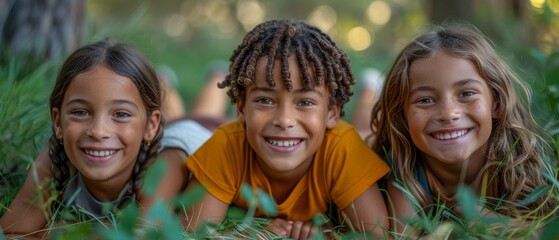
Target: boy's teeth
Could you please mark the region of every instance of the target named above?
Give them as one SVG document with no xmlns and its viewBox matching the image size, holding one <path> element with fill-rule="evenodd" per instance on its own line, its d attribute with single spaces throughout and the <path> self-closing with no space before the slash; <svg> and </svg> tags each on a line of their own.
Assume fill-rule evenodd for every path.
<svg viewBox="0 0 559 240">
<path fill-rule="evenodd" d="M 273 140 L 269 140 L 269 143 L 275 146 L 284 147 L 294 146 L 300 142 L 300 140 L 289 140 L 283 141 Z"/>
<path fill-rule="evenodd" d="M 446 140 L 453 139 L 464 135 L 469 131 L 467 130 L 459 130 L 461 131 L 456 131 L 451 133 L 435 134 L 434 135 L 435 138 L 441 140 Z"/>
<path fill-rule="evenodd" d="M 103 157 L 111 155 L 115 153 L 117 151 L 113 150 L 105 150 L 101 151 L 93 150 L 85 150 L 86 154 L 91 155 L 97 157 Z"/>
</svg>

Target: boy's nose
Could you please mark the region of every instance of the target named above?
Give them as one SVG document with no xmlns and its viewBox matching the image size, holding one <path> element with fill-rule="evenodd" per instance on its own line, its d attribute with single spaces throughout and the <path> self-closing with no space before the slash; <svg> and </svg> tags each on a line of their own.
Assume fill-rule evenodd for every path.
<svg viewBox="0 0 559 240">
<path fill-rule="evenodd" d="M 109 129 L 108 125 L 103 118 L 96 118 L 94 119 L 93 119 L 89 128 L 87 129 L 86 134 L 93 139 L 100 140 L 112 137 L 111 136 L 111 132 Z"/>
<path fill-rule="evenodd" d="M 295 125 L 296 120 L 294 115 L 291 110 L 288 106 L 280 106 L 276 112 L 273 123 L 276 126 L 282 129 L 286 129 L 291 128 Z"/>
</svg>

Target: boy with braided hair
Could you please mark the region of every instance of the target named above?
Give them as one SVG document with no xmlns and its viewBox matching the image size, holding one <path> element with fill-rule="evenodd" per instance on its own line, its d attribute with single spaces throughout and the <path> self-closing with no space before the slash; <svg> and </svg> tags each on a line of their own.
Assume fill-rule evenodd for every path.
<svg viewBox="0 0 559 240">
<path fill-rule="evenodd" d="M 189 231 L 199 227 L 204 221 L 219 222 L 223 220 L 230 205 L 248 209 L 248 204 L 241 196 L 241 185 L 245 183 L 255 188 L 259 188 L 272 196 L 278 207 L 278 215 L 268 216 L 257 210 L 256 217 L 276 217 L 267 228 L 280 235 L 296 239 L 304 239 L 315 235 L 311 221 L 315 215 L 325 213 L 329 203 L 335 204 L 353 227 L 357 230 L 367 232 L 374 231 L 378 236 L 388 223 L 385 204 L 376 182 L 389 171 L 388 166 L 366 145 L 352 126 L 339 119 L 343 114 L 343 107 L 353 93 L 351 88 L 355 83 L 350 61 L 345 53 L 337 47 L 330 37 L 315 27 L 305 23 L 286 20 L 273 20 L 258 25 L 246 35 L 243 41 L 232 54 L 229 73 L 224 81 L 219 84 L 219 88 L 229 88 L 227 94 L 237 106 L 238 119 L 221 126 L 214 133 L 185 163 L 194 176 L 186 190 L 202 185 L 206 191 L 201 200 L 186 210 L 187 216 L 183 218 L 183 224 Z"/>
</svg>

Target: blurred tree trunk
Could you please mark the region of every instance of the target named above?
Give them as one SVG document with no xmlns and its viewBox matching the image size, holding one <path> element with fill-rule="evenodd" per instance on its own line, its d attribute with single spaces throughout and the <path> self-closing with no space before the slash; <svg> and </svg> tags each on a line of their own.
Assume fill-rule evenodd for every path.
<svg viewBox="0 0 559 240">
<path fill-rule="evenodd" d="M 473 14 L 473 10 L 474 2 L 470 0 L 460 0 L 456 1 L 442 0 L 428 0 L 426 12 L 431 23 L 438 24 L 451 20 L 467 20 L 472 18 Z"/>
<path fill-rule="evenodd" d="M 23 54 L 38 63 L 42 61 L 64 55 L 77 48 L 81 41 L 85 24 L 85 8 L 83 0 L 0 0 L 0 50 L 3 51 L 3 57 L 8 57 L 18 54 Z"/>
</svg>

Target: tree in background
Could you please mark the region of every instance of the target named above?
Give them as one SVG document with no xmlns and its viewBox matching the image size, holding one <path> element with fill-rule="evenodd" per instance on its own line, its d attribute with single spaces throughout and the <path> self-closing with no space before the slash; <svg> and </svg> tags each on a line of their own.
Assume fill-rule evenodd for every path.
<svg viewBox="0 0 559 240">
<path fill-rule="evenodd" d="M 25 59 L 31 60 L 35 63 L 39 63 L 47 59 L 51 59 L 66 54 L 78 47 L 82 39 L 85 21 L 85 6 L 83 0 L 45 0 L 41 1 L 31 0 L 5 0 L 0 2 L 0 48 L 3 53 L 4 58 L 16 55 L 24 55 Z"/>
</svg>

